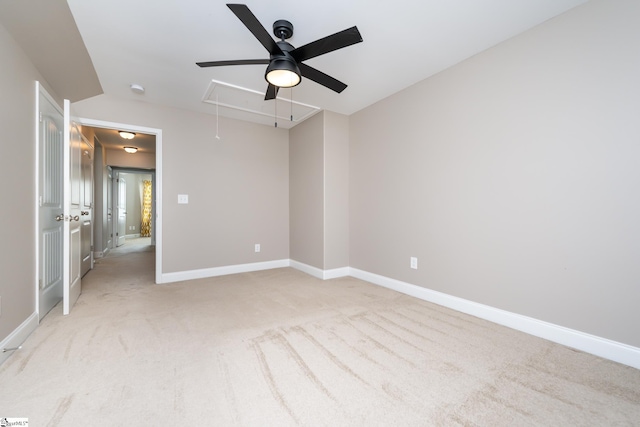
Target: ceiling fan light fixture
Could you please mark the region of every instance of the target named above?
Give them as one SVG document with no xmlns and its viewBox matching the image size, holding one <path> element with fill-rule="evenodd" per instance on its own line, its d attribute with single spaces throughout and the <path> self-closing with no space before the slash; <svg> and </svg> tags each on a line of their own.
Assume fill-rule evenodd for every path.
<svg viewBox="0 0 640 427">
<path fill-rule="evenodd" d="M 138 148 L 137 147 L 129 146 L 125 146 L 124 149 L 126 152 L 132 154 L 137 152 L 138 150 Z"/>
<path fill-rule="evenodd" d="M 135 133 L 126 131 L 119 131 L 120 136 L 124 139 L 129 139 L 127 140 L 133 139 L 136 135 Z"/>
<path fill-rule="evenodd" d="M 299 84 L 301 80 L 301 75 L 298 67 L 294 60 L 286 57 L 279 57 L 281 58 L 276 58 L 271 61 L 266 70 L 265 77 L 268 82 L 276 87 L 287 88 L 293 87 Z"/>
</svg>

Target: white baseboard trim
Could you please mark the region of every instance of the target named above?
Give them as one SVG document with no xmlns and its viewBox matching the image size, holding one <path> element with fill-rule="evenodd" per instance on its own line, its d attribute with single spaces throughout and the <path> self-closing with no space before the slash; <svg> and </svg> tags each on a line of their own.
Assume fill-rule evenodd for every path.
<svg viewBox="0 0 640 427">
<path fill-rule="evenodd" d="M 290 266 L 289 259 L 281 259 L 283 260 L 278 260 L 245 264 L 233 265 L 194 270 L 178 272 L 163 273 L 161 279 L 158 283 L 169 283 L 181 281 L 205 278 L 233 274 L 264 270 L 286 267 Z"/>
<path fill-rule="evenodd" d="M 323 270 L 295 260 L 290 260 L 290 267 L 294 268 L 319 279 L 323 279 Z"/>
<path fill-rule="evenodd" d="M 3 354 L 2 349 L 9 348 L 14 348 L 22 345 L 27 338 L 38 326 L 38 316 L 37 312 L 34 312 L 19 326 L 0 343 L 0 365 L 14 353 L 22 350 L 9 351 Z"/>
<path fill-rule="evenodd" d="M 346 277 L 350 275 L 350 268 L 348 267 L 341 267 L 343 268 L 339 268 L 328 270 L 324 270 L 323 277 L 324 280 L 333 279 L 335 278 Z"/>
<path fill-rule="evenodd" d="M 350 267 L 350 276 L 378 285 L 427 301 L 487 320 L 517 330 L 604 358 L 636 368 L 640 370 L 640 348 L 621 343 L 539 320 L 453 296 L 404 282 Z"/>
<path fill-rule="evenodd" d="M 308 265 L 294 260 L 290 260 L 290 266 L 305 273 L 322 280 L 326 280 L 341 277 L 349 276 L 350 269 L 347 267 L 340 268 L 328 270 L 323 270 L 319 268 Z"/>
</svg>

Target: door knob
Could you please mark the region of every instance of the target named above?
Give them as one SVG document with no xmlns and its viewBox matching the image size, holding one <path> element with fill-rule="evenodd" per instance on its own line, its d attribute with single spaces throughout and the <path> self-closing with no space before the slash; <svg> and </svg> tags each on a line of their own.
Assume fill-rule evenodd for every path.
<svg viewBox="0 0 640 427">
<path fill-rule="evenodd" d="M 64 215 L 62 214 L 58 215 L 55 218 L 56 221 L 63 221 L 64 219 Z"/>
<path fill-rule="evenodd" d="M 76 216 L 72 216 L 70 217 L 70 221 L 79 221 L 79 217 L 77 214 Z"/>
<path fill-rule="evenodd" d="M 89 215 L 89 211 L 81 211 L 81 215 Z"/>
</svg>

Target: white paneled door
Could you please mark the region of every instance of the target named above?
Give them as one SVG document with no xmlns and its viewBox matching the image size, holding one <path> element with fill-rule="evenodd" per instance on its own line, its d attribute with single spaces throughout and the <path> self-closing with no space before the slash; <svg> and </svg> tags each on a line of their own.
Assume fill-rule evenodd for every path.
<svg viewBox="0 0 640 427">
<path fill-rule="evenodd" d="M 65 258 L 63 264 L 63 314 L 69 314 L 73 305 L 81 294 L 81 219 L 82 173 L 82 145 L 83 141 L 80 130 L 79 125 L 71 119 L 70 100 L 64 100 L 64 154 L 63 158 L 64 164 L 64 206 L 65 215 L 63 239 L 63 254 Z"/>
<path fill-rule="evenodd" d="M 38 312 L 40 320 L 63 298 L 63 237 L 65 220 L 63 198 L 64 187 L 63 170 L 64 143 L 63 132 L 63 112 L 43 89 L 38 86 L 38 162 L 39 166 L 38 199 L 38 237 L 39 256 L 38 275 Z"/>
<path fill-rule="evenodd" d="M 84 276 L 89 270 L 93 268 L 93 186 L 94 162 L 94 148 L 85 137 L 81 135 L 82 140 L 81 147 L 81 219 L 81 276 Z"/>
</svg>

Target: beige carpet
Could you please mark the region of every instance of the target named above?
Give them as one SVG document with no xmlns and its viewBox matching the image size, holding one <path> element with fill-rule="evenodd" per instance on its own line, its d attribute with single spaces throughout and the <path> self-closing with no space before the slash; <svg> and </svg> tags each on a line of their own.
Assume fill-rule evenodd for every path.
<svg viewBox="0 0 640 427">
<path fill-rule="evenodd" d="M 31 426 L 162 426 L 285 426 L 289 425 L 330 426 L 437 426 L 444 425 L 513 426 L 640 425 L 640 371 L 573 350 L 351 278 L 321 281 L 289 268 L 162 285 L 152 285 L 154 256 L 150 246 L 126 245 L 99 262 L 83 281 L 83 292 L 71 315 L 63 318 L 60 307 L 55 308 L 19 350 L 0 367 L 0 416 L 28 417 Z"/>
</svg>

